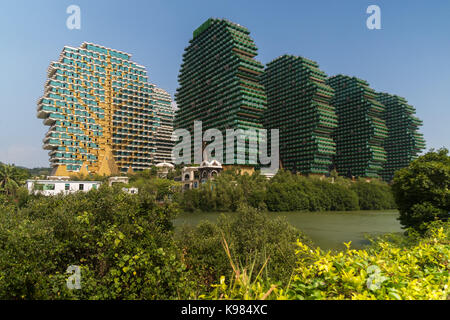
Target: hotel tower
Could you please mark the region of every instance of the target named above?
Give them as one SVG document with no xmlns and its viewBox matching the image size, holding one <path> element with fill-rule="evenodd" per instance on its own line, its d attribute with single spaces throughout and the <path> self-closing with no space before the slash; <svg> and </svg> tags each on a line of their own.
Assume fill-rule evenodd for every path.
<svg viewBox="0 0 450 320">
<path fill-rule="evenodd" d="M 44 95 L 38 101 L 37 115 L 49 128 L 44 140 L 44 149 L 49 150 L 50 161 L 53 168 L 52 175 L 66 176 L 78 173 L 108 175 L 147 169 L 153 164 L 157 148 L 156 139 L 159 123 L 157 111 L 161 104 L 157 98 L 160 94 L 153 84 L 149 84 L 147 73 L 144 67 L 132 61 L 130 54 L 98 45 L 84 42 L 79 48 L 65 46 L 60 55 L 58 61 L 51 62 L 47 74 Z M 163 100 L 170 104 L 170 96 L 165 95 Z"/>
<path fill-rule="evenodd" d="M 224 19 L 209 19 L 193 32 L 193 37 L 184 51 L 182 64 L 179 75 L 179 87 L 175 97 L 179 109 L 176 114 L 175 127 L 189 130 L 192 136 L 194 121 L 202 121 L 203 132 L 211 128 L 215 128 L 221 131 L 224 137 L 227 129 L 240 129 L 254 132 L 263 128 L 262 119 L 263 112 L 266 108 L 266 97 L 263 86 L 260 82 L 264 68 L 262 64 L 255 59 L 257 48 L 251 37 L 248 29 L 240 25 Z M 237 150 L 236 143 L 232 163 L 226 163 L 227 165 L 242 164 L 240 169 L 252 171 L 253 167 L 249 163 L 249 157 L 254 156 L 258 151 L 251 148 L 246 143 L 245 150 Z M 248 135 L 248 139 L 257 139 L 257 137 Z"/>
</svg>

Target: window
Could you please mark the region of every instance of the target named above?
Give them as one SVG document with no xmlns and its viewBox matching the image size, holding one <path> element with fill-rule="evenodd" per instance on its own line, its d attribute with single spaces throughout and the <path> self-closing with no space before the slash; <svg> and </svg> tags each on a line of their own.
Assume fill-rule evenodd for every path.
<svg viewBox="0 0 450 320">
<path fill-rule="evenodd" d="M 70 190 L 70 184 L 65 184 L 65 190 Z"/>
<path fill-rule="evenodd" d="M 84 184 L 79 184 L 79 189 L 80 191 L 84 190 Z"/>
<path fill-rule="evenodd" d="M 44 190 L 44 184 L 38 184 L 38 183 L 34 185 L 34 189 L 37 190 Z"/>
</svg>

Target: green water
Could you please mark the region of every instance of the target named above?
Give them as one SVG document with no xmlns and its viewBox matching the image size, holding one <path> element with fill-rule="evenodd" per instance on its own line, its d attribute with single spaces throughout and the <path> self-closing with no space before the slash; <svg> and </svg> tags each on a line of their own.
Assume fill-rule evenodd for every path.
<svg viewBox="0 0 450 320">
<path fill-rule="evenodd" d="M 302 231 L 313 240 L 315 244 L 319 246 L 323 249 L 335 249 L 340 250 L 345 248 L 343 242 L 352 241 L 352 248 L 359 249 L 370 243 L 365 236 L 368 235 L 374 236 L 388 233 L 401 232 L 402 230 L 398 220 L 398 211 L 394 210 L 384 210 L 382 211 L 359 211 L 337 212 L 293 212 L 269 213 L 269 216 L 277 217 L 278 216 L 286 217 L 287 221 L 295 227 Z M 182 213 L 174 222 L 175 228 L 184 225 L 196 226 L 201 220 L 207 220 L 215 223 L 220 213 Z"/>
</svg>

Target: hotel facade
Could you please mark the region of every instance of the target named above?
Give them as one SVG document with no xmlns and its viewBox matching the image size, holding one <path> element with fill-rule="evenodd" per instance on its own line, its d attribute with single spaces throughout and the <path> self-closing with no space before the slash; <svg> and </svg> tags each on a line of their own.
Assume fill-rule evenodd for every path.
<svg viewBox="0 0 450 320">
<path fill-rule="evenodd" d="M 86 42 L 77 48 L 65 46 L 62 51 L 58 60 L 50 63 L 48 70 L 44 93 L 38 102 L 37 115 L 49 129 L 43 141 L 45 150 L 49 150 L 50 160 L 54 176 L 66 176 L 78 173 L 106 175 L 149 169 L 154 162 L 157 149 L 156 139 L 159 123 L 157 112 L 161 106 L 158 102 L 159 90 L 153 84 L 149 83 L 147 73 L 144 67 L 132 61 L 131 54 Z M 170 95 L 163 98 L 170 101 Z"/>
<path fill-rule="evenodd" d="M 168 162 L 172 162 L 172 155 L 171 155 L 174 144 L 172 140 L 172 135 L 174 123 L 174 118 L 175 114 L 172 105 L 171 95 L 164 90 L 156 87 L 153 91 L 155 102 L 156 100 L 156 107 L 157 125 L 155 137 L 156 141 L 156 151 L 154 157 L 154 162 L 157 163 Z"/>
<path fill-rule="evenodd" d="M 305 174 L 328 174 L 335 152 L 335 144 L 332 138 L 332 134 L 337 126 L 337 118 L 334 107 L 330 103 L 335 91 L 325 84 L 327 77 L 325 73 L 320 70 L 317 63 L 306 58 L 290 55 L 284 55 L 267 64 L 262 80 L 267 94 L 267 109 L 264 115 L 264 124 L 267 129 L 280 129 L 279 148 L 281 162 L 284 169 Z"/>
<path fill-rule="evenodd" d="M 260 81 L 265 66 L 256 60 L 257 48 L 247 28 L 224 19 L 209 19 L 193 32 L 193 36 L 183 54 L 183 60 L 179 74 L 179 87 L 175 96 L 178 108 L 176 115 L 175 129 L 187 129 L 193 136 L 194 126 L 194 121 L 202 121 L 202 132 L 212 128 L 220 130 L 225 138 L 227 129 L 257 130 L 263 128 L 262 118 L 266 105 L 266 97 L 264 89 Z M 242 170 L 252 171 L 249 159 L 257 154 L 257 150 L 248 148 L 247 142 L 244 150 L 238 150 L 235 144 L 233 162 L 225 165 L 240 165 Z M 194 150 L 193 154 L 200 154 L 203 150 Z M 256 141 L 256 135 L 247 137 Z M 228 157 L 224 151 L 224 159 Z"/>
</svg>

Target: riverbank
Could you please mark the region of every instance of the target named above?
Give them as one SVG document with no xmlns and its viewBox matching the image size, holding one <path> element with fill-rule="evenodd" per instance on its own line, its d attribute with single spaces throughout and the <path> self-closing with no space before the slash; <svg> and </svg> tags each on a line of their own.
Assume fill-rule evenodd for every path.
<svg viewBox="0 0 450 320">
<path fill-rule="evenodd" d="M 315 212 L 275 212 L 269 213 L 269 217 L 285 217 L 290 224 L 301 231 L 310 238 L 318 246 L 325 250 L 341 250 L 345 249 L 344 242 L 352 241 L 351 247 L 359 250 L 370 243 L 366 238 L 368 235 L 373 236 L 381 235 L 387 233 L 397 233 L 403 231 L 397 218 L 398 214 L 398 210 L 364 210 L 362 211 L 337 211 Z M 204 220 L 215 222 L 221 213 L 215 212 L 183 212 L 173 222 L 175 227 L 179 228 L 184 225 L 191 226 L 195 226 Z"/>
</svg>

